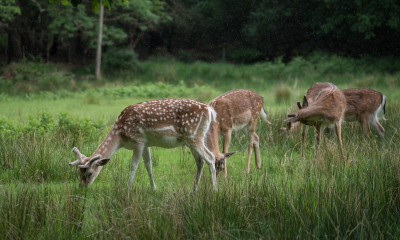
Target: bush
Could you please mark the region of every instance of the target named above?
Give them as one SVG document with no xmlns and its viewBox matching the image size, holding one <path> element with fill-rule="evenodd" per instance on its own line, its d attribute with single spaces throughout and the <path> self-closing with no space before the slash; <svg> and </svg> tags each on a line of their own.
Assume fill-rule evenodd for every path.
<svg viewBox="0 0 400 240">
<path fill-rule="evenodd" d="M 125 49 L 112 49 L 103 54 L 102 61 L 102 67 L 104 72 L 108 74 L 111 73 L 111 74 L 119 71 L 128 70 L 133 71 L 135 72 L 140 70 L 141 69 L 137 53 L 136 54 L 133 50 Z"/>
</svg>

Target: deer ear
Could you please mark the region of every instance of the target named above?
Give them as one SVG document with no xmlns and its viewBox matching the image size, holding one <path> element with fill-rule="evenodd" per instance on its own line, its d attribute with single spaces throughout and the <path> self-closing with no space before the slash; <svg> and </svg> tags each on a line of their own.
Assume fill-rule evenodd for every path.
<svg viewBox="0 0 400 240">
<path fill-rule="evenodd" d="M 235 152 L 228 152 L 230 153 L 225 153 L 223 154 L 225 159 L 226 158 L 227 158 L 233 155 Z"/>
<path fill-rule="evenodd" d="M 101 159 L 96 162 L 96 166 L 103 166 L 107 164 L 108 163 L 110 159 L 108 158 L 103 158 L 105 159 Z"/>
<path fill-rule="evenodd" d="M 301 103 L 298 101 L 297 100 L 297 105 L 299 109 L 302 109 Z"/>
<path fill-rule="evenodd" d="M 308 101 L 305 95 L 303 98 L 302 108 L 308 107 Z"/>
</svg>

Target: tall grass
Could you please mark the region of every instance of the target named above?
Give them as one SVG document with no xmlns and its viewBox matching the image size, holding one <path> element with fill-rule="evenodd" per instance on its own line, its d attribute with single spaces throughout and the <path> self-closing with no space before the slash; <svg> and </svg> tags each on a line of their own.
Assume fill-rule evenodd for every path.
<svg viewBox="0 0 400 240">
<path fill-rule="evenodd" d="M 400 150 L 400 105 L 393 100 L 399 95 L 398 73 L 391 70 L 363 70 L 349 62 L 339 66 L 334 58 L 315 63 L 312 58 L 288 64 L 276 62 L 248 66 L 198 63 L 187 65 L 179 63 L 145 63 L 143 73 L 155 78 L 155 83 L 137 86 L 138 89 L 151 89 L 155 86 L 173 86 L 176 77 L 186 83 L 172 92 L 187 97 L 198 98 L 194 83 L 206 90 L 205 102 L 226 88 L 247 87 L 241 83 L 258 86 L 257 90 L 265 99 L 265 106 L 273 125 L 267 125 L 260 118 L 257 129 L 262 159 L 262 168 L 256 172 L 253 155 L 250 174 L 245 174 L 247 143 L 242 133 L 234 133 L 230 150 L 236 152 L 228 161 L 228 178 L 218 178 L 219 192 L 212 191 L 208 170 L 204 169 L 198 192 L 190 194 L 195 171 L 195 163 L 188 150 L 152 148 L 153 172 L 157 190 L 151 191 L 147 174 L 143 164 L 139 164 L 131 191 L 127 187 L 131 151 L 119 149 L 90 188 L 78 189 L 78 175 L 68 162 L 75 160 L 71 148 L 78 145 L 84 154 L 90 154 L 106 134 L 111 124 L 107 119 L 115 119 L 114 112 L 104 112 L 105 116 L 91 118 L 75 117 L 87 111 L 79 108 L 58 115 L 42 112 L 19 122 L 7 117 L 5 111 L 0 121 L 0 239 L 228 239 L 398 239 L 400 235 Z M 334 79 L 340 87 L 356 87 L 369 81 L 388 96 L 386 120 L 383 125 L 387 131 L 382 141 L 375 133 L 365 138 L 358 123 L 343 123 L 344 160 L 339 154 L 335 136 L 325 136 L 321 144 L 321 158 L 314 159 L 313 130 L 307 135 L 306 159 L 300 159 L 299 136 L 289 136 L 280 129 L 291 104 L 305 92 L 309 82 Z M 155 98 L 152 93 L 167 94 L 167 90 L 140 91 L 131 86 L 86 91 L 69 95 L 81 99 L 77 102 L 107 108 L 108 103 L 95 97 L 91 101 L 87 95 L 91 91 L 112 99 L 131 99 L 138 91 L 145 98 Z M 28 97 L 18 97 L 14 108 L 33 100 Z M 12 102 L 16 97 L 8 95 L 2 101 Z M 32 98 L 45 100 L 49 97 L 38 94 Z M 70 99 L 61 97 L 57 101 L 70 103 Z M 151 65 L 156 69 L 153 73 L 145 72 Z M 263 69 L 265 77 L 254 69 Z M 276 81 L 273 87 L 267 84 Z"/>
</svg>

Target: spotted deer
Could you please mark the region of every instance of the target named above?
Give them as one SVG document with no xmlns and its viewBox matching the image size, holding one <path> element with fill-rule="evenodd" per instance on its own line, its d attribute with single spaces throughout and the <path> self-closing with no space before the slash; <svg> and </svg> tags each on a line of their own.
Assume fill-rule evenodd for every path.
<svg viewBox="0 0 400 240">
<path fill-rule="evenodd" d="M 327 82 L 316 83 L 309 88 L 305 96 L 304 95 L 302 106 L 299 101 L 297 104 L 300 110 L 297 114 L 288 114 L 289 119 L 285 120 L 291 124 L 298 122 L 300 122 L 306 125 L 314 126 L 316 130 L 315 139 L 315 157 L 318 156 L 321 137 L 321 129 L 322 127 L 334 125 L 336 131 L 339 147 L 342 154 L 341 123 L 343 119 L 346 108 L 346 99 L 344 95 L 334 84 Z M 302 142 L 301 149 L 301 157 L 304 158 L 304 143 L 306 130 L 303 126 L 301 138 Z"/>
<path fill-rule="evenodd" d="M 371 133 L 370 129 L 370 125 L 377 131 L 381 138 L 383 138 L 385 131 L 381 124 L 380 125 L 379 118 L 381 117 L 385 120 L 384 116 L 386 109 L 386 96 L 379 92 L 368 88 L 360 88 L 356 89 L 347 89 L 342 91 L 346 99 L 346 110 L 344 116 L 344 121 L 358 121 L 362 128 L 365 135 L 369 135 Z M 289 123 L 288 128 L 292 133 L 297 131 L 299 122 L 292 124 Z M 287 130 L 284 127 L 283 130 Z"/>
<path fill-rule="evenodd" d="M 267 123 L 271 124 L 267 119 L 267 115 L 263 107 L 263 98 L 256 93 L 249 90 L 242 89 L 238 90 L 232 90 L 210 101 L 209 104 L 217 113 L 216 121 L 211 123 L 210 128 L 207 134 L 207 145 L 215 157 L 216 166 L 218 170 L 217 172 L 223 171 L 226 178 L 227 174 L 227 171 L 225 159 L 233 154 L 228 152 L 229 145 L 231 140 L 231 135 L 233 130 L 243 130 L 248 139 L 248 153 L 247 158 L 246 173 L 249 173 L 250 169 L 250 159 L 252 154 L 252 150 L 254 147 L 256 167 L 258 170 L 261 166 L 261 163 L 259 147 L 259 137 L 255 132 L 257 124 L 257 120 L 260 114 Z M 223 153 L 220 152 L 218 140 L 219 136 L 222 136 L 223 140 Z"/>
<path fill-rule="evenodd" d="M 359 88 L 357 89 L 347 89 L 342 91 L 346 99 L 347 105 L 345 113 L 345 121 L 357 121 L 361 124 L 363 131 L 365 135 L 369 135 L 371 131 L 370 130 L 370 125 L 377 131 L 381 138 L 383 138 L 385 131 L 379 121 L 379 117 L 384 118 L 386 102 L 386 97 L 381 93 L 377 91 L 367 88 Z"/>
<path fill-rule="evenodd" d="M 129 187 L 132 187 L 133 178 L 141 156 L 143 157 L 150 181 L 151 188 L 156 189 L 152 173 L 152 167 L 150 151 L 150 147 L 155 146 L 166 148 L 173 148 L 179 146 L 185 145 L 189 148 L 195 159 L 197 167 L 197 171 L 195 177 L 193 191 L 197 190 L 198 184 L 201 177 L 204 162 L 208 163 L 213 189 L 217 190 L 216 174 L 214 156 L 205 145 L 205 137 L 211 122 L 215 121 L 216 115 L 215 111 L 207 104 L 188 99 L 176 99 L 170 98 L 143 102 L 131 105 L 125 108 L 118 117 L 106 137 L 91 156 L 87 157 L 81 153 L 75 146 L 72 151 L 77 155 L 77 160 L 69 164 L 72 165 L 77 165 L 80 176 L 80 186 L 89 186 L 95 179 L 104 165 L 108 163 L 112 154 L 120 148 L 124 148 L 133 150 L 133 155 L 130 167 L 131 171 L 129 181 Z"/>
</svg>

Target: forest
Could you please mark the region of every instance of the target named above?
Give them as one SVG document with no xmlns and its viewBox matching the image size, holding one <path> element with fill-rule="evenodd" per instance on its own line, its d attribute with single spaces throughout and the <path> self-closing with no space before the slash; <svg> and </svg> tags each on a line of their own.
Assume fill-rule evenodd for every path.
<svg viewBox="0 0 400 240">
<path fill-rule="evenodd" d="M 135 58 L 146 59 L 153 56 L 165 56 L 188 62 L 199 60 L 213 62 L 222 60 L 234 63 L 251 63 L 281 58 L 286 62 L 297 56 L 304 56 L 316 51 L 326 52 L 358 58 L 364 56 L 400 56 L 400 2 L 393 0 L 372 1 L 358 0 L 327 0 L 323 1 L 311 0 L 204 0 L 200 1 L 188 0 L 127 0 L 125 1 L 102 1 L 105 6 L 104 18 L 103 43 L 104 58 Z M 25 58 L 30 59 L 38 58 L 50 61 L 83 64 L 91 63 L 96 54 L 96 46 L 99 22 L 99 5 L 97 1 L 84 1 L 77 5 L 78 1 L 56 0 L 49 1 L 39 0 L 0 0 L 0 61 L 5 64 Z"/>
</svg>

